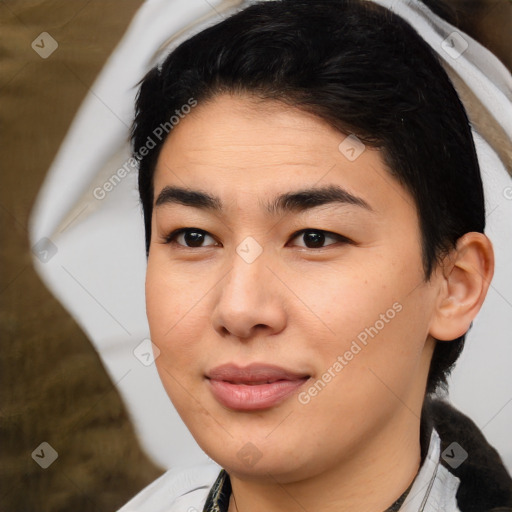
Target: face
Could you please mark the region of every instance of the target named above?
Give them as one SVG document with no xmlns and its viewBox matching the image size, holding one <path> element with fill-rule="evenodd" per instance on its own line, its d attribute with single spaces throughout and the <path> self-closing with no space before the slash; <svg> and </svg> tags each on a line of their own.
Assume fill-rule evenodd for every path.
<svg viewBox="0 0 512 512">
<path fill-rule="evenodd" d="M 162 148 L 154 178 L 155 199 L 146 286 L 147 311 L 153 343 L 162 351 L 156 362 L 161 379 L 176 409 L 203 450 L 231 473 L 250 479 L 272 474 L 277 481 L 288 482 L 317 475 L 352 459 L 372 461 L 385 439 L 390 447 L 402 431 L 417 430 L 433 343 L 428 334 L 437 291 L 435 278 L 424 282 L 418 217 L 411 195 L 391 177 L 378 150 L 363 146 L 310 115 L 276 103 L 259 101 L 250 97 L 225 95 L 199 106 L 176 126 Z"/>
</svg>

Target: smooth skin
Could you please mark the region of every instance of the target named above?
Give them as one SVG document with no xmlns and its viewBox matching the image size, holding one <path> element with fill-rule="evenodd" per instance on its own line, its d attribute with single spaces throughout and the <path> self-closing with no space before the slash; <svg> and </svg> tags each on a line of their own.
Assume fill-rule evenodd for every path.
<svg viewBox="0 0 512 512">
<path fill-rule="evenodd" d="M 153 343 L 162 351 L 156 362 L 162 382 L 175 407 L 201 448 L 230 473 L 233 491 L 229 512 L 333 511 L 381 512 L 393 503 L 412 482 L 420 465 L 419 424 L 429 366 L 435 343 L 432 336 L 448 341 L 466 332 L 484 300 L 493 270 L 493 248 L 485 235 L 469 232 L 443 261 L 428 282 L 424 278 L 418 217 L 412 196 L 388 173 L 379 150 L 368 147 L 352 162 L 337 147 L 347 137 L 314 116 L 281 104 L 244 95 L 222 95 L 199 105 L 175 127 L 162 148 L 154 178 L 155 203 L 146 284 L 147 311 Z M 205 373 L 226 362 L 244 366 L 255 362 L 272 364 L 309 375 L 306 391 L 346 352 L 359 334 L 372 325 L 397 302 L 402 308 L 307 405 L 293 395 L 275 407 L 259 411 L 233 411 L 219 404 L 212 395 Z M 279 195 L 331 186 L 340 188 L 365 202 L 367 206 L 336 201 L 309 208 L 294 209 L 270 208 Z M 215 207 L 178 200 L 156 201 L 167 186 L 211 195 Z M 235 249 L 249 236 L 264 250 L 252 263 L 247 263 Z M 238 453 L 244 447 L 261 457 L 250 465 Z M 168 236 L 182 227 L 190 231 Z M 305 236 L 302 229 L 319 230 Z"/>
</svg>

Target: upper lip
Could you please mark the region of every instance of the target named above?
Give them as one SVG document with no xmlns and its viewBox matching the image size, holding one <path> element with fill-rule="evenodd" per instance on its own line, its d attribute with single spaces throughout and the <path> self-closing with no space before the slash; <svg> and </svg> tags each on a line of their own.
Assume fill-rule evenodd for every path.
<svg viewBox="0 0 512 512">
<path fill-rule="evenodd" d="M 280 380 L 298 380 L 309 377 L 309 375 L 285 369 L 281 367 L 274 365 L 258 363 L 254 363 L 247 366 L 241 367 L 234 364 L 225 364 L 215 367 L 206 374 L 206 377 L 212 380 L 218 380 L 233 383 L 257 383 L 274 382 Z"/>
</svg>

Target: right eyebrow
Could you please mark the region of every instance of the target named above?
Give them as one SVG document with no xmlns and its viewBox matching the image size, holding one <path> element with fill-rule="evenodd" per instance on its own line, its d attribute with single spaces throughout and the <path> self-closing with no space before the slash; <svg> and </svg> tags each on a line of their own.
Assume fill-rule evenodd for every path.
<svg viewBox="0 0 512 512">
<path fill-rule="evenodd" d="M 162 189 L 157 198 L 155 203 L 155 207 L 171 204 L 179 204 L 196 208 L 220 211 L 222 208 L 220 199 L 217 197 L 204 192 L 177 187 L 166 186 Z"/>
</svg>

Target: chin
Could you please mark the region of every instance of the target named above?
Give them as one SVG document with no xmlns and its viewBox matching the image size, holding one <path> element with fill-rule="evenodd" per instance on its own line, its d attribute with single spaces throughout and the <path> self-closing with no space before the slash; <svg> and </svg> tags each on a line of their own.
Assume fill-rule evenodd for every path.
<svg viewBox="0 0 512 512">
<path fill-rule="evenodd" d="M 230 474 L 242 480 L 255 480 L 262 481 L 270 479 L 273 483 L 279 482 L 283 484 L 296 481 L 307 477 L 313 468 L 305 452 L 301 453 L 301 459 L 297 460 L 296 450 L 290 447 L 283 447 L 281 439 L 277 438 L 273 440 L 277 445 L 270 439 L 263 442 L 261 436 L 251 436 L 246 434 L 241 440 L 233 439 L 231 443 L 226 440 L 214 446 L 210 443 L 202 448 L 209 456 Z"/>
</svg>

